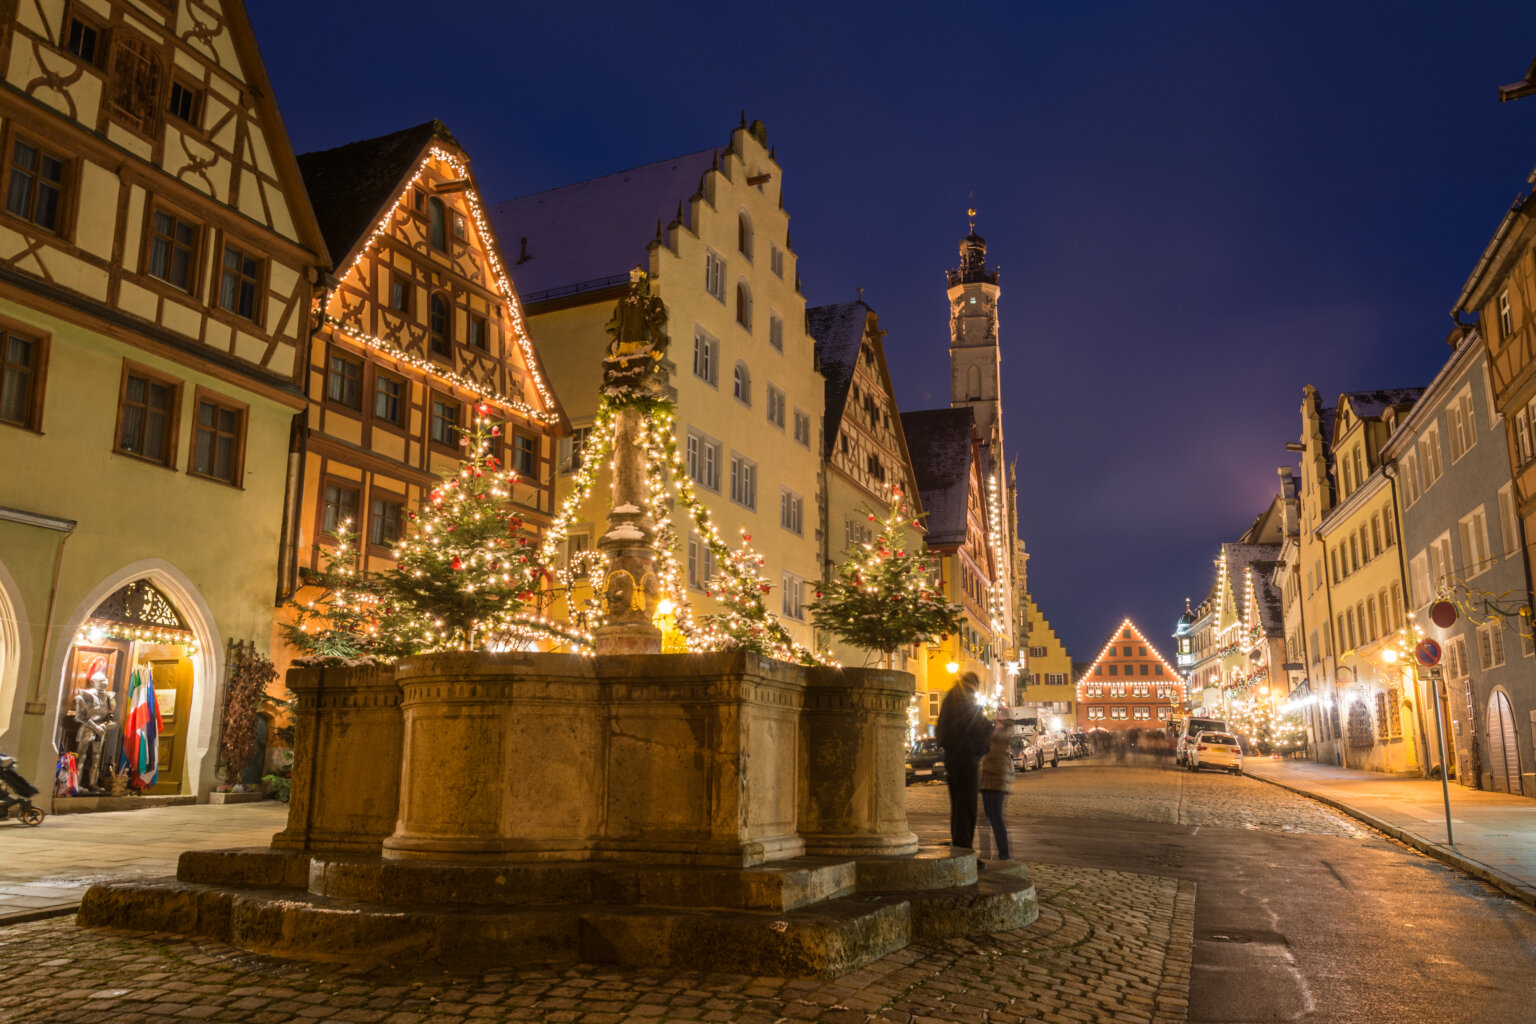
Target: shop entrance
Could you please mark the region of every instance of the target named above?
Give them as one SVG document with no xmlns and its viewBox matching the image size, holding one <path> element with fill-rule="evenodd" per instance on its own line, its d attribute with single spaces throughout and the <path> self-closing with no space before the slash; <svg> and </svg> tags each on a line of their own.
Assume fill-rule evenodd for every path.
<svg viewBox="0 0 1536 1024">
<path fill-rule="evenodd" d="M 73 755 L 75 795 L 174 794 L 180 792 L 186 762 L 185 742 L 194 689 L 193 655 L 197 652 L 196 638 L 173 603 L 148 580 L 133 581 L 106 598 L 83 623 L 68 656 L 56 743 L 61 755 Z"/>
</svg>

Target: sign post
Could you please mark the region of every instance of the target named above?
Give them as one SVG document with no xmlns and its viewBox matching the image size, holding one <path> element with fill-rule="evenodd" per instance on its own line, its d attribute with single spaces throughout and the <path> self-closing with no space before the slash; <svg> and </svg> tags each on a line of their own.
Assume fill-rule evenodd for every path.
<svg viewBox="0 0 1536 1024">
<path fill-rule="evenodd" d="M 1448 845 L 1454 846 L 1448 785 L 1449 766 L 1443 726 L 1440 686 L 1443 678 L 1443 670 L 1439 665 L 1441 654 L 1440 645 L 1432 639 L 1426 638 L 1415 647 L 1414 655 L 1416 660 L 1425 670 L 1424 675 L 1434 695 L 1434 719 L 1440 758 L 1442 788 Z"/>
</svg>

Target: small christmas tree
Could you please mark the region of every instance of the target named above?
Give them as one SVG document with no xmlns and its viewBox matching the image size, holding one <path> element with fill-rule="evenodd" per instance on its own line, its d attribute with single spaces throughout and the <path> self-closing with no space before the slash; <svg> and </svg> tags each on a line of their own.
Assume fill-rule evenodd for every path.
<svg viewBox="0 0 1536 1024">
<path fill-rule="evenodd" d="M 741 649 L 787 661 L 810 665 L 816 663 L 815 657 L 795 641 L 778 619 L 768 609 L 767 596 L 773 590 L 770 580 L 759 572 L 764 560 L 751 545 L 751 536 L 743 530 L 741 546 L 727 553 L 721 574 L 708 580 L 708 595 L 717 599 L 726 611 L 703 616 L 699 618 L 700 635 L 695 639 L 698 645 L 710 650 Z"/>
<path fill-rule="evenodd" d="M 378 643 L 374 621 L 377 615 L 377 586 L 360 569 L 352 522 L 348 519 L 338 523 L 334 535 L 338 543 L 330 549 L 316 544 L 321 563 L 320 570 L 308 575 L 299 591 L 286 604 L 293 612 L 293 619 L 281 626 L 288 644 L 305 655 L 313 657 L 352 659 L 372 653 Z M 317 596 L 301 600 L 300 595 L 317 587 L 320 592 Z"/>
<path fill-rule="evenodd" d="M 533 636 L 553 630 L 536 612 L 536 598 L 546 573 L 538 557 L 538 548 L 511 500 L 517 474 L 504 468 L 492 448 L 502 430 L 489 419 L 490 406 L 476 405 L 472 425 L 461 435 L 460 445 L 466 449 L 457 474 L 430 492 L 418 511 L 409 514 L 407 535 L 395 545 L 396 567 L 379 578 L 381 609 L 379 627 L 381 651 L 391 656 L 440 651 L 477 649 L 493 645 L 524 646 Z"/>
<path fill-rule="evenodd" d="M 813 624 L 854 646 L 880 653 L 889 664 L 896 650 L 959 630 L 961 609 L 949 603 L 929 575 L 933 563 L 924 546 L 921 551 L 904 543 L 906 529 L 920 525 L 898 489 L 894 489 L 885 516 L 879 519 L 873 511 L 866 511 L 869 520 L 877 524 L 874 540 L 851 547 L 847 558 L 838 568 L 838 577 L 827 583 L 812 606 Z"/>
</svg>

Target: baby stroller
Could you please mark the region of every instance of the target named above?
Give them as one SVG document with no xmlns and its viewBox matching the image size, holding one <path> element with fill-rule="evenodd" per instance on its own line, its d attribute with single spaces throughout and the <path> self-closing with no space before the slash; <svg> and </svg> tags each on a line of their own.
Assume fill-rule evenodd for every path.
<svg viewBox="0 0 1536 1024">
<path fill-rule="evenodd" d="M 18 807 L 17 816 L 26 826 L 37 826 L 43 822 L 46 813 L 31 804 L 31 797 L 36 796 L 39 790 L 21 775 L 15 768 L 15 758 L 0 753 L 0 820 L 10 817 L 12 807 Z"/>
</svg>

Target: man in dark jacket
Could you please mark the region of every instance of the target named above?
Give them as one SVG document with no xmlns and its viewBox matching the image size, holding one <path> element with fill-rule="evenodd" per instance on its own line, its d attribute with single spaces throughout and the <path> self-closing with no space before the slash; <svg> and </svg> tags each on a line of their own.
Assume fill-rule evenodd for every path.
<svg viewBox="0 0 1536 1024">
<path fill-rule="evenodd" d="M 945 751 L 945 768 L 950 799 L 952 848 L 973 849 L 979 794 L 979 764 L 988 747 L 991 728 L 977 701 L 979 680 L 975 672 L 966 672 L 944 697 L 935 730 L 936 738 Z"/>
</svg>

